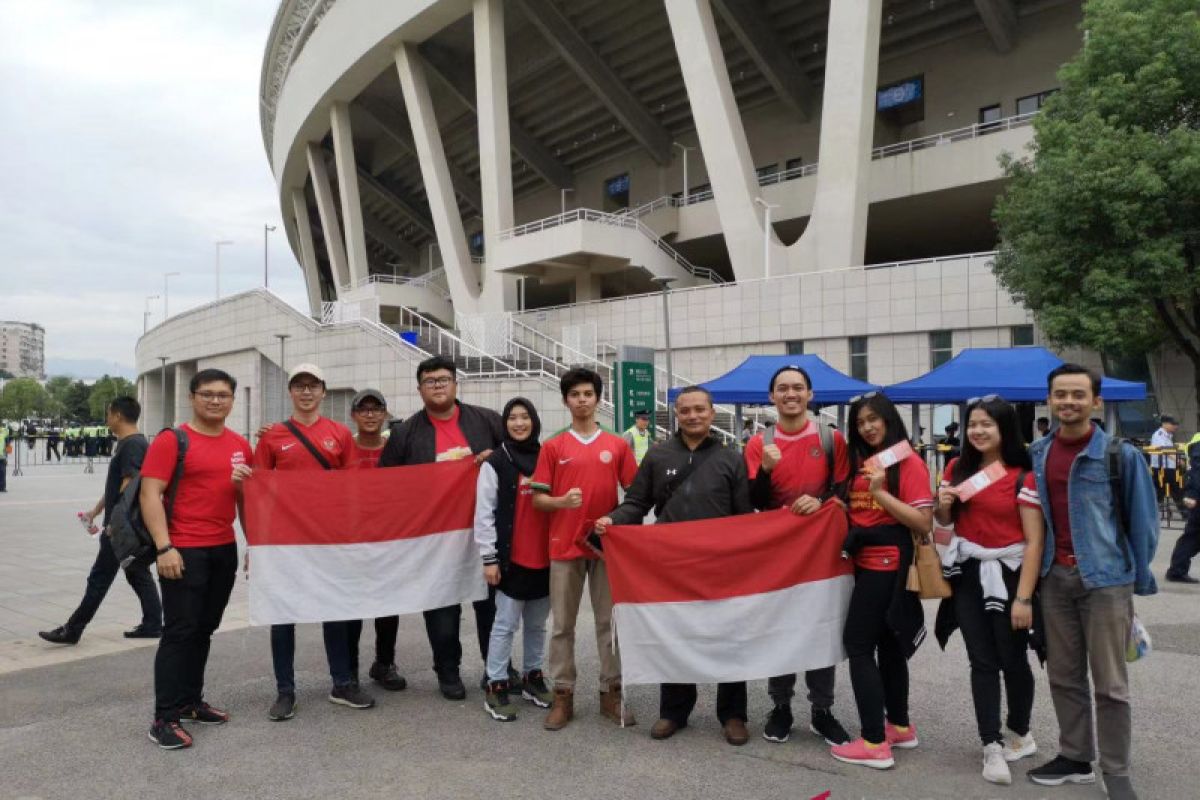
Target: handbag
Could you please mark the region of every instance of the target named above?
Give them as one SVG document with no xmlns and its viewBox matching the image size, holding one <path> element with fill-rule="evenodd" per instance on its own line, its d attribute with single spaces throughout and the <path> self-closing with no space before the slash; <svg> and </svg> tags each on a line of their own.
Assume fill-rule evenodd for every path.
<svg viewBox="0 0 1200 800">
<path fill-rule="evenodd" d="M 907 578 L 906 590 L 917 593 L 920 599 L 940 599 L 949 598 L 952 594 L 952 587 L 943 574 L 941 561 L 935 548 L 930 533 L 918 534 L 913 531 L 913 557 Z"/>
</svg>

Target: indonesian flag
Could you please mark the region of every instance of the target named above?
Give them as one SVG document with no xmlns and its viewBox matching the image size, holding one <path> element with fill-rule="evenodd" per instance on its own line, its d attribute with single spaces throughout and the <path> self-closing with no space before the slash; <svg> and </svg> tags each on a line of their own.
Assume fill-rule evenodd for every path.
<svg viewBox="0 0 1200 800">
<path fill-rule="evenodd" d="M 614 605 L 614 625 L 621 652 L 623 681 L 629 684 L 668 683 L 711 683 L 753 680 L 835 665 L 844 658 L 842 634 L 853 583 L 853 564 L 840 556 L 847 529 L 844 510 L 831 502 L 812 516 L 802 517 L 785 510 L 700 521 L 648 526 L 612 526 L 604 536 L 604 548 Z"/>
<path fill-rule="evenodd" d="M 255 625 L 348 620 L 410 613 L 487 598 L 479 553 L 472 534 L 477 469 L 471 460 L 372 470 L 294 472 L 257 471 L 245 486 L 246 529 L 250 562 L 250 621 Z"/>
</svg>

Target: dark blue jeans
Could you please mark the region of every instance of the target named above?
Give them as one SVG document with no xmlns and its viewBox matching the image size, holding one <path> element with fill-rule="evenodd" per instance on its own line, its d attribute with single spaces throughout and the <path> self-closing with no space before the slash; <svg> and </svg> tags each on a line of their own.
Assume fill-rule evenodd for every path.
<svg viewBox="0 0 1200 800">
<path fill-rule="evenodd" d="M 351 645 L 352 631 L 355 622 L 361 632 L 361 621 L 336 621 L 322 623 L 324 644 L 331 677 L 335 688 L 349 685 L 356 677 L 357 658 L 353 659 L 352 669 Z M 278 694 L 295 694 L 294 662 L 295 652 L 295 624 L 271 625 L 271 651 Z"/>
<path fill-rule="evenodd" d="M 86 581 L 85 593 L 78 607 L 64 626 L 76 633 L 81 633 L 94 616 L 119 572 L 120 566 L 107 535 L 102 534 L 97 537 L 99 541 L 98 553 Z M 132 563 L 124 572 L 127 580 L 141 602 L 142 614 L 141 626 L 149 631 L 157 632 L 162 630 L 162 604 L 149 568 L 150 559 Z"/>
</svg>

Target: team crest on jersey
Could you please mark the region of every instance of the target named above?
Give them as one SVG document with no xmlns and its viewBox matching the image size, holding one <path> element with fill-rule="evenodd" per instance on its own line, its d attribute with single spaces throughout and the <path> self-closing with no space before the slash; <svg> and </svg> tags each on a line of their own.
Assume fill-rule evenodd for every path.
<svg viewBox="0 0 1200 800">
<path fill-rule="evenodd" d="M 816 447 L 812 447 L 810 450 L 810 455 L 812 458 L 816 458 L 820 457 L 821 453 L 820 448 Z"/>
<path fill-rule="evenodd" d="M 611 462 L 613 458 L 613 454 L 608 450 L 602 450 L 599 454 L 599 459 L 602 463 L 607 464 Z"/>
<path fill-rule="evenodd" d="M 323 443 L 326 449 L 332 452 L 337 452 L 338 446 L 336 440 L 330 437 L 323 440 Z"/>
</svg>

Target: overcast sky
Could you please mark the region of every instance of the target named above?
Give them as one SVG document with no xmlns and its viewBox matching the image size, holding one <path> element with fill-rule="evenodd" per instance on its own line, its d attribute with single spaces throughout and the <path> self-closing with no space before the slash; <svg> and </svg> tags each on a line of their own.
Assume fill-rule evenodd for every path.
<svg viewBox="0 0 1200 800">
<path fill-rule="evenodd" d="M 264 47 L 278 0 L 0 0 L 0 235 L 0 318 L 36 322 L 46 327 L 46 357 L 99 359 L 131 366 L 136 338 L 141 334 L 146 295 L 162 294 L 164 272 L 181 272 L 170 283 L 171 313 L 214 299 L 214 241 L 234 240 L 221 254 L 222 295 L 262 285 L 264 223 L 280 226 L 280 210 L 260 134 L 257 93 Z M 301 273 L 280 229 L 270 236 L 271 286 L 294 306 L 306 307 Z M 151 301 L 151 326 L 162 320 L 162 299 Z"/>
</svg>

